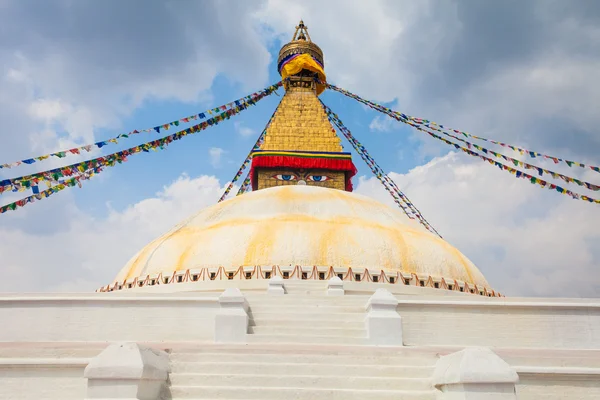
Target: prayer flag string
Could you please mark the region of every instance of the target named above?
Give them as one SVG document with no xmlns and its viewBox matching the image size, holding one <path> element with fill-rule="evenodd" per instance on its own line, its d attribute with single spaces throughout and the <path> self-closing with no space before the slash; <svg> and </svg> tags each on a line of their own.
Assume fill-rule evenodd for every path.
<svg viewBox="0 0 600 400">
<path fill-rule="evenodd" d="M 125 138 L 129 138 L 130 135 L 137 134 L 144 132 L 155 132 L 159 133 L 163 130 L 168 130 L 172 127 L 177 127 L 182 123 L 188 123 L 197 120 L 202 120 L 213 115 L 217 115 L 229 109 L 234 109 L 243 103 L 248 101 L 266 89 L 252 94 L 215 108 L 211 109 L 164 124 L 159 125 L 149 128 L 138 130 L 136 129 L 128 133 L 119 134 L 113 138 L 89 144 L 36 157 L 21 160 L 10 163 L 0 164 L 0 169 L 16 167 L 25 164 L 31 164 L 53 157 L 63 158 L 72 155 L 76 155 L 80 154 L 84 151 L 89 152 L 96 148 L 101 148 L 110 144 L 118 144 L 118 139 Z M 275 85 L 281 86 L 281 82 Z"/>
<path fill-rule="evenodd" d="M 85 180 L 102 171 L 104 167 L 116 165 L 126 161 L 128 156 L 153 150 L 163 149 L 174 141 L 179 140 L 185 136 L 196 133 L 227 119 L 248 108 L 249 105 L 254 105 L 263 98 L 273 93 L 282 84 L 278 83 L 266 89 L 249 99 L 242 102 L 233 109 L 229 109 L 201 123 L 162 138 L 112 154 L 63 167 L 23 177 L 0 181 L 0 193 L 8 188 L 12 188 L 15 191 L 22 191 L 33 186 L 37 186 L 40 182 L 44 182 L 48 185 L 48 189 L 4 206 L 0 207 L 0 214 L 21 207 L 38 199 L 45 198 L 64 189 L 81 183 L 81 180 Z M 66 177 L 65 182 L 60 179 Z"/>
<path fill-rule="evenodd" d="M 354 99 L 372 108 L 377 106 L 399 116 L 404 119 L 412 121 L 416 124 L 421 125 L 425 125 L 439 127 L 439 131 L 443 133 L 448 133 L 449 131 L 479 140 L 485 141 L 511 149 L 529 157 L 534 158 L 539 157 L 552 160 L 556 164 L 562 162 L 566 164 L 570 167 L 574 165 L 583 168 L 589 168 L 594 171 L 600 173 L 600 167 L 586 164 L 540 153 L 502 142 L 485 138 L 447 127 L 432 121 L 416 117 L 413 117 L 404 113 L 392 110 L 386 107 L 364 99 L 348 91 L 330 84 L 325 84 L 328 88 L 341 93 L 346 96 Z"/>
<path fill-rule="evenodd" d="M 226 198 L 235 184 L 243 174 L 244 171 L 251 162 L 252 156 L 254 150 L 258 150 L 263 143 L 267 130 L 271 123 L 280 105 L 278 105 L 265 126 L 265 127 L 259 136 L 252 149 L 238 170 L 233 179 L 232 179 L 221 197 L 217 202 L 221 202 L 226 199 Z M 242 194 L 239 190 L 236 196 Z"/>
<path fill-rule="evenodd" d="M 365 147 L 355 138 L 337 115 L 319 99 L 330 121 L 338 128 L 369 167 L 377 179 L 381 182 L 384 187 L 392 197 L 394 201 L 410 219 L 416 219 L 427 229 L 441 238 L 441 236 L 429 222 L 424 218 L 420 212 L 402 191 L 397 186 L 394 181 L 390 178 L 369 154 Z"/>
<path fill-rule="evenodd" d="M 250 172 L 248 172 L 248 173 L 236 195 L 237 196 L 238 196 L 247 192 L 251 190 L 250 186 L 251 180 L 250 176 Z"/>
<path fill-rule="evenodd" d="M 550 175 L 554 178 L 559 178 L 568 183 L 575 183 L 579 185 L 595 191 L 600 190 L 599 186 L 570 177 L 526 163 L 471 143 L 446 132 L 442 131 L 440 132 L 459 141 L 466 143 L 469 148 L 465 148 L 440 136 L 435 134 L 427 129 L 439 131 L 425 123 L 418 124 L 404 114 L 397 112 L 373 102 L 361 98 L 347 91 L 337 88 L 332 85 L 327 85 L 332 89 L 337 91 L 366 105 L 395 119 L 411 126 L 468 154 L 477 157 L 513 174 L 518 178 L 526 179 L 533 183 L 572 197 L 592 203 L 600 203 L 600 201 L 591 197 L 570 191 L 503 164 L 470 149 L 475 148 L 485 153 L 511 162 L 516 166 L 521 166 L 527 169 L 534 169 L 541 175 L 545 173 Z"/>
</svg>

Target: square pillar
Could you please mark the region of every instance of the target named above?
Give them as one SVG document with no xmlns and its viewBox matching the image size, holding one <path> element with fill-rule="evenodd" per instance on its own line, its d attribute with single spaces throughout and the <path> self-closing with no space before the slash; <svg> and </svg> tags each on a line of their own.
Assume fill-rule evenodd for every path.
<svg viewBox="0 0 600 400">
<path fill-rule="evenodd" d="M 164 388 L 170 371 L 168 355 L 164 352 L 141 346 L 135 343 L 118 343 L 110 345 L 97 356 L 93 358 L 85 369 L 84 376 L 87 380 L 87 400 L 97 399 L 110 400 L 114 399 L 141 400 L 155 400 L 159 399 Z"/>
<path fill-rule="evenodd" d="M 268 288 L 267 293 L 273 295 L 281 295 L 285 294 L 285 290 L 284 281 L 282 277 L 278 276 L 273 276 L 268 282 Z"/>
<path fill-rule="evenodd" d="M 436 364 L 433 379 L 434 386 L 442 392 L 439 397 L 440 400 L 517 400 L 515 385 L 520 380 L 516 371 L 489 348 L 468 348 L 461 351 L 441 357 Z"/>
<path fill-rule="evenodd" d="M 215 326 L 215 341 L 221 343 L 245 343 L 248 329 L 249 320 L 248 311 L 249 307 L 245 297 L 238 288 L 227 288 L 219 297 L 220 309 L 216 315 Z"/>
<path fill-rule="evenodd" d="M 380 288 L 371 296 L 366 305 L 367 315 L 365 321 L 369 345 L 398 346 L 403 346 L 402 327 L 402 322 L 401 317 L 396 310 L 399 301 L 386 289 Z"/>
<path fill-rule="evenodd" d="M 339 277 L 335 276 L 328 281 L 328 284 L 327 295 L 334 296 L 341 296 L 345 294 L 344 286 L 343 282 Z"/>
</svg>

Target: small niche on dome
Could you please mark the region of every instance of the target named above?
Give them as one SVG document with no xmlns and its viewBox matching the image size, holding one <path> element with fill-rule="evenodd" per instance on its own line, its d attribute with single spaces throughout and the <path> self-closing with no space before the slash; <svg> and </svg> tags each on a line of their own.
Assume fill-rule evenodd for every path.
<svg viewBox="0 0 600 400">
<path fill-rule="evenodd" d="M 460 286 L 462 287 L 459 288 L 460 292 L 464 292 L 464 287 Z"/>
<path fill-rule="evenodd" d="M 211 272 L 210 275 L 210 280 L 215 280 L 216 276 L 216 273 L 215 272 Z"/>
<path fill-rule="evenodd" d="M 475 292 L 475 290 L 474 289 L 470 289 L 470 293 L 474 294 Z"/>
<path fill-rule="evenodd" d="M 143 281 L 139 281 L 138 284 L 139 287 L 141 287 L 145 284 L 144 283 Z"/>
<path fill-rule="evenodd" d="M 361 281 L 361 275 L 359 274 L 355 274 L 354 278 L 356 282 L 357 281 Z"/>
<path fill-rule="evenodd" d="M 126 286 L 131 289 L 133 285 L 131 283 Z"/>
<path fill-rule="evenodd" d="M 307 278 L 307 272 L 302 272 L 301 277 L 301 279 L 306 280 Z"/>
<path fill-rule="evenodd" d="M 342 280 L 344 279 L 343 276 L 343 274 L 339 273 L 341 274 L 337 274 L 337 277 Z"/>
<path fill-rule="evenodd" d="M 425 281 L 421 280 L 420 282 L 420 286 L 423 287 L 425 286 Z"/>
<path fill-rule="evenodd" d="M 183 281 L 183 277 L 180 275 L 178 276 L 177 277 L 177 282 L 180 283 Z"/>
<path fill-rule="evenodd" d="M 287 272 L 283 272 L 283 279 L 288 279 L 289 277 L 289 272 L 285 271 Z"/>
<path fill-rule="evenodd" d="M 454 286 L 452 285 L 448 285 L 448 290 L 453 290 Z"/>
<path fill-rule="evenodd" d="M 390 277 L 389 280 L 390 283 L 392 284 L 396 283 L 395 277 Z"/>
<path fill-rule="evenodd" d="M 150 282 L 150 285 L 153 286 L 156 284 L 156 280 L 154 279 L 153 278 Z"/>
<path fill-rule="evenodd" d="M 232 272 L 228 272 L 228 279 L 231 280 L 233 279 L 234 275 L 234 273 Z"/>
<path fill-rule="evenodd" d="M 405 285 L 410 285 L 410 279 L 404 279 L 403 277 L 403 281 Z"/>
<path fill-rule="evenodd" d="M 483 296 L 484 294 L 484 292 L 483 291 L 478 292 L 481 293 L 479 294 Z"/>
<path fill-rule="evenodd" d="M 374 276 L 373 275 L 372 280 L 374 283 L 378 283 L 379 281 L 379 276 Z"/>
<path fill-rule="evenodd" d="M 194 274 L 193 276 L 192 274 L 192 278 L 191 276 L 193 282 L 194 282 L 198 281 L 199 277 L 199 274 Z"/>
<path fill-rule="evenodd" d="M 265 272 L 265 279 L 270 279 L 271 277 L 271 272 Z"/>
<path fill-rule="evenodd" d="M 251 279 L 252 275 L 252 273 L 250 272 L 246 272 L 245 274 L 245 278 L 247 279 Z"/>
<path fill-rule="evenodd" d="M 169 278 L 164 278 L 163 282 L 165 283 L 163 284 L 168 284 L 169 282 Z"/>
<path fill-rule="evenodd" d="M 440 286 L 439 287 L 439 282 L 434 282 L 434 288 L 439 288 Z"/>
<path fill-rule="evenodd" d="M 324 280 L 325 278 L 325 273 L 321 272 L 319 274 L 319 280 Z"/>
</svg>

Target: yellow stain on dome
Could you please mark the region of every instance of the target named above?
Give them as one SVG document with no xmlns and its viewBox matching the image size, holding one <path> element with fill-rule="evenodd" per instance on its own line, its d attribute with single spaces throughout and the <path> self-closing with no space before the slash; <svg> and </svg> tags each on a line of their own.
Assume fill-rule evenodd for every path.
<svg viewBox="0 0 600 400">
<path fill-rule="evenodd" d="M 308 265 L 381 269 L 465 281 L 488 287 L 484 277 L 462 253 L 448 243 L 427 231 L 400 212 L 367 197 L 348 192 L 307 186 L 284 186 L 252 192 L 207 208 L 144 248 L 131 260 L 117 277 L 118 282 L 136 277 L 161 273 L 168 277 L 176 270 L 221 266 L 228 268 L 243 266 L 267 265 Z"/>
</svg>

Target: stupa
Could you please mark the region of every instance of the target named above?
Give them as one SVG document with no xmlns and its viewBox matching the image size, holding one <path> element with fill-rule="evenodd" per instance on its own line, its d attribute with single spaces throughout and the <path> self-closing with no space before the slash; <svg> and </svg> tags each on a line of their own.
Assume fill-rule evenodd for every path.
<svg viewBox="0 0 600 400">
<path fill-rule="evenodd" d="M 345 151 L 318 98 L 326 78 L 323 51 L 312 41 L 302 20 L 290 41 L 279 52 L 278 67 L 286 91 L 266 131 L 265 139 L 253 152 L 250 174 L 252 191 L 201 210 L 137 252 L 112 281 L 94 293 L 0 295 L 0 314 L 7 323 L 0 331 L 0 398 L 5 399 L 365 399 L 476 400 L 600 399 L 600 302 L 581 299 L 506 298 L 492 288 L 478 268 L 460 251 L 400 211 L 353 192 L 352 178 L 357 172 L 350 153 Z"/>
</svg>

